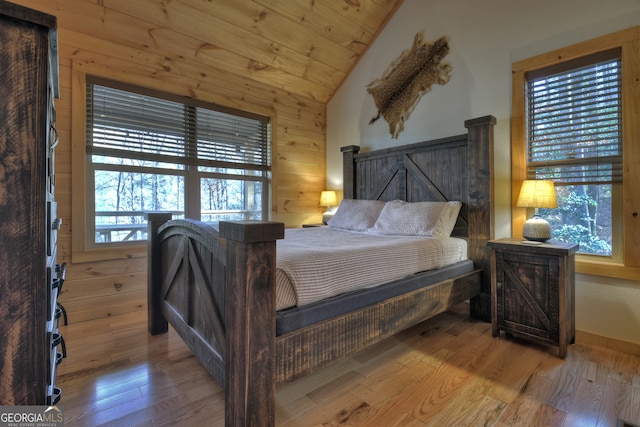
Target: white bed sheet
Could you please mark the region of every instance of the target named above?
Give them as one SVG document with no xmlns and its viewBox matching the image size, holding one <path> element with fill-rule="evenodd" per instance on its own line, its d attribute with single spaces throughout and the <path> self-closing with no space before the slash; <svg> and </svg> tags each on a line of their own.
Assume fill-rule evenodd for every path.
<svg viewBox="0 0 640 427">
<path fill-rule="evenodd" d="M 467 259 L 467 243 L 464 239 L 447 237 L 402 236 L 377 235 L 364 232 L 355 232 L 340 230 L 328 227 L 285 229 L 285 238 L 277 241 L 276 300 L 276 310 L 297 306 L 303 306 L 326 298 L 357 289 L 373 286 L 402 278 L 418 272 L 440 268 Z"/>
</svg>

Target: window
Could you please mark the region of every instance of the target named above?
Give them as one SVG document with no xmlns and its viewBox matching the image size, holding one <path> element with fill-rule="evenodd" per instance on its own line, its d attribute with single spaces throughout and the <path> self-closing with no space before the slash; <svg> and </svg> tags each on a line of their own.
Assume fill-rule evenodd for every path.
<svg viewBox="0 0 640 427">
<path fill-rule="evenodd" d="M 636 244 L 640 237 L 640 196 L 637 191 L 640 181 L 640 170 L 635 166 L 640 158 L 640 109 L 636 108 L 640 95 L 640 26 L 621 31 L 516 62 L 512 67 L 512 119 L 511 123 L 512 185 L 512 202 L 516 200 L 522 181 L 526 179 L 550 179 L 555 180 L 559 207 L 555 209 L 541 209 L 540 213 L 551 223 L 554 239 L 580 243 L 580 249 L 576 262 L 576 272 L 632 279 L 640 279 L 640 247 Z M 515 237 L 520 235 L 525 219 L 532 213 L 512 205 L 512 229 Z"/>
<path fill-rule="evenodd" d="M 241 220 L 266 219 L 268 215 L 270 172 L 270 131 L 269 118 L 198 102 L 188 98 L 174 97 L 154 91 L 143 90 L 94 77 L 87 76 L 86 98 L 87 186 L 89 246 L 121 245 L 146 239 L 145 211 L 168 211 L 179 217 L 195 218 L 214 225 L 221 220 Z"/>
<path fill-rule="evenodd" d="M 552 239 L 580 244 L 579 253 L 619 258 L 619 241 L 614 232 L 613 213 L 620 211 L 622 172 L 622 129 L 621 70 L 620 49 L 614 49 L 526 73 L 527 127 L 527 179 L 553 179 L 557 191 L 558 209 L 540 209 L 540 215 L 549 221 L 552 227 Z"/>
</svg>

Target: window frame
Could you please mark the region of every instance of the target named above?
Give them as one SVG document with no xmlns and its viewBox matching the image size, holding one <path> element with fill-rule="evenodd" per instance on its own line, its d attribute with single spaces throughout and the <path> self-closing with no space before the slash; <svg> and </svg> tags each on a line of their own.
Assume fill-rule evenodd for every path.
<svg viewBox="0 0 640 427">
<path fill-rule="evenodd" d="M 561 62 L 550 67 L 538 69 L 525 74 L 528 108 L 527 179 L 553 179 L 560 194 L 562 186 L 609 185 L 611 192 L 611 208 L 614 215 L 621 211 L 622 175 L 622 105 L 621 90 L 622 70 L 620 49 L 611 49 L 580 57 L 576 60 Z M 590 116 L 588 112 L 583 113 L 582 108 L 596 108 L 596 102 L 601 107 L 611 108 L 605 121 L 616 128 L 615 139 L 611 130 L 604 137 L 614 138 L 603 145 L 581 146 L 582 137 L 573 136 L 575 129 L 568 118 L 577 116 L 581 127 L 599 126 L 601 116 Z M 617 263 L 621 261 L 620 221 L 613 221 L 611 233 L 611 255 L 605 256 L 580 252 L 581 256 Z M 577 97 L 570 103 L 579 110 L 570 110 L 565 98 L 555 98 L 556 94 Z M 606 73 L 606 77 L 596 81 L 594 67 L 601 73 Z M 567 153 L 577 149 L 583 156 L 573 157 Z M 545 106 L 556 101 L 557 108 L 547 111 Z M 559 150 L 560 157 L 555 157 L 546 150 Z M 610 98 L 606 100 L 599 99 L 604 90 Z M 588 178 L 581 175 L 586 165 Z M 554 127 L 561 124 L 571 128 Z"/>
<path fill-rule="evenodd" d="M 640 168 L 634 167 L 640 158 L 640 148 L 638 142 L 640 134 L 640 59 L 640 25 L 631 28 L 512 63 L 512 110 L 511 133 L 512 173 L 511 191 L 512 201 L 511 213 L 512 219 L 512 233 L 514 237 L 521 238 L 522 228 L 527 216 L 527 209 L 514 206 L 522 182 L 527 176 L 527 154 L 526 73 L 583 57 L 599 52 L 619 48 L 621 52 L 622 72 L 622 128 L 623 182 L 621 190 L 617 197 L 621 197 L 620 209 L 614 212 L 614 239 L 618 237 L 621 253 L 619 259 L 603 259 L 597 256 L 578 254 L 576 258 L 576 271 L 582 273 L 629 279 L 640 279 L 640 249 L 636 244 L 640 237 L 640 196 L 634 194 L 634 189 L 640 185 Z"/>
<path fill-rule="evenodd" d="M 86 120 L 87 76 L 92 76 L 99 80 L 113 81 L 124 86 L 128 85 L 138 88 L 144 93 L 148 91 L 166 94 L 168 99 L 179 99 L 194 98 L 195 93 L 190 90 L 184 94 L 179 93 L 184 87 L 164 83 L 153 79 L 145 79 L 128 73 L 107 73 L 111 70 L 72 60 L 72 159 L 73 165 L 72 194 L 72 248 L 71 255 L 74 263 L 90 262 L 114 259 L 145 257 L 147 253 L 147 240 L 126 243 L 106 244 L 91 244 L 90 240 L 92 236 L 88 227 L 93 221 L 91 217 L 93 210 L 88 203 L 93 203 L 93 198 L 87 196 L 88 181 L 87 176 L 88 167 L 86 145 Z M 270 146 L 271 170 L 267 185 L 267 193 L 262 201 L 266 220 L 270 219 L 274 194 L 274 172 L 276 160 L 273 153 L 276 145 L 274 128 L 276 119 L 274 109 L 246 103 L 240 103 L 229 110 L 241 110 L 250 115 L 258 115 L 268 118 L 270 123 Z M 225 107 L 210 100 L 197 98 L 192 100 L 197 104 L 214 105 L 224 111 Z M 202 97 L 210 97 L 214 94 L 198 93 Z M 187 181 L 185 181 L 185 191 L 191 191 Z M 210 175 L 206 172 L 197 174 L 198 177 Z M 233 176 L 232 178 L 242 178 L 242 176 Z M 189 199 L 185 203 L 193 203 Z"/>
</svg>

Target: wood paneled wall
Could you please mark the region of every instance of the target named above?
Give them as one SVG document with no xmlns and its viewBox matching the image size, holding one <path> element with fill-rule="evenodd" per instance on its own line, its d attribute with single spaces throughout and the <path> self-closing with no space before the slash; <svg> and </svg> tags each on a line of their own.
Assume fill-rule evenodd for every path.
<svg viewBox="0 0 640 427">
<path fill-rule="evenodd" d="M 82 257 L 82 248 L 72 247 L 72 223 L 83 207 L 76 194 L 72 194 L 72 181 L 85 179 L 83 166 L 75 163 L 83 156 L 73 155 L 74 149 L 84 153 L 84 136 L 72 134 L 74 117 L 84 116 L 84 106 L 72 101 L 75 76 L 87 72 L 118 80 L 263 114 L 268 113 L 273 117 L 273 158 L 272 219 L 283 222 L 288 226 L 320 221 L 322 211 L 318 204 L 320 191 L 325 187 L 325 102 L 302 96 L 282 88 L 283 84 L 273 86 L 242 75 L 260 72 L 245 69 L 242 74 L 231 69 L 238 66 L 229 55 L 184 34 L 188 25 L 205 25 L 195 17 L 169 16 L 175 22 L 182 22 L 183 33 L 153 24 L 153 19 L 161 19 L 164 2 L 147 0 L 108 1 L 111 9 L 103 7 L 104 1 L 52 0 L 17 0 L 13 2 L 58 16 L 61 96 L 56 105 L 60 142 L 56 152 L 56 161 L 58 213 L 64 219 L 59 237 L 59 261 L 68 263 L 68 272 L 61 299 L 69 315 L 70 323 L 138 310 L 146 307 L 146 258 L 125 252 L 114 258 L 102 260 L 99 252 L 87 257 Z M 127 4 L 145 11 L 145 22 L 117 9 Z"/>
</svg>

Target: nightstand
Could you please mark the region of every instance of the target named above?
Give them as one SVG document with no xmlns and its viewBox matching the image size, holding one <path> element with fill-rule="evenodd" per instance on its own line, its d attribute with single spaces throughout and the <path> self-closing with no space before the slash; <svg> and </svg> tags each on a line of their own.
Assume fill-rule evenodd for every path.
<svg viewBox="0 0 640 427">
<path fill-rule="evenodd" d="M 575 254 L 579 246 L 575 244 L 551 242 L 536 245 L 525 243 L 517 239 L 502 239 L 487 242 L 491 252 L 492 333 L 494 337 L 499 337 L 501 331 L 514 334 L 537 341 L 558 346 L 560 358 L 565 358 L 567 354 L 567 345 L 575 340 Z"/>
</svg>

